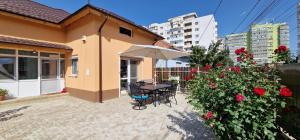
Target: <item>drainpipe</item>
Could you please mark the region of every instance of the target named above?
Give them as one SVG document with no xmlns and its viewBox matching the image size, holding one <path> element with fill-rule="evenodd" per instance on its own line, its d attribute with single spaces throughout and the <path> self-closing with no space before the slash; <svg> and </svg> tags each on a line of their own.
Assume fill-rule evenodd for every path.
<svg viewBox="0 0 300 140">
<path fill-rule="evenodd" d="M 99 102 L 102 103 L 103 101 L 103 92 L 102 88 L 103 90 L 102 85 L 102 30 L 104 26 L 108 19 L 108 17 L 106 14 L 104 22 L 100 25 L 98 32 L 99 38 Z"/>
</svg>

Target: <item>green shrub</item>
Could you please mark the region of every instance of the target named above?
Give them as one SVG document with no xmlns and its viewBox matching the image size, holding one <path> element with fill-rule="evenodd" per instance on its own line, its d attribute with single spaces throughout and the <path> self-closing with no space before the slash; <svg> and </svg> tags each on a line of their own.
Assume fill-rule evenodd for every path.
<svg viewBox="0 0 300 140">
<path fill-rule="evenodd" d="M 8 94 L 8 90 L 4 89 L 1 89 L 0 87 L 0 96 L 4 96 Z"/>
<path fill-rule="evenodd" d="M 267 67 L 256 67 L 252 54 L 250 54 L 243 48 L 236 50 L 238 57 L 239 64 L 231 67 L 226 67 L 220 64 L 215 68 L 209 65 L 204 66 L 204 72 L 197 74 L 192 70 L 189 78 L 189 82 L 188 86 L 190 93 L 188 98 L 190 103 L 197 109 L 202 117 L 206 120 L 206 124 L 212 127 L 216 135 L 222 139 L 228 140 L 235 139 L 275 139 L 278 128 L 276 121 L 278 114 L 278 109 L 285 107 L 285 98 L 292 96 L 291 90 L 279 84 L 277 73 L 274 69 Z"/>
</svg>

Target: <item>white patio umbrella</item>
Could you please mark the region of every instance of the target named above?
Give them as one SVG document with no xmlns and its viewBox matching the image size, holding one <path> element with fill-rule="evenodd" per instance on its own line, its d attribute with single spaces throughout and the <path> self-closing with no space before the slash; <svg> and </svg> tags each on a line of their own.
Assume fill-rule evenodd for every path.
<svg viewBox="0 0 300 140">
<path fill-rule="evenodd" d="M 168 60 L 176 58 L 185 56 L 189 56 L 189 54 L 188 53 L 175 50 L 171 49 L 163 48 L 158 46 L 148 45 L 133 45 L 133 46 L 121 54 L 122 56 L 135 57 L 148 57 L 156 59 L 161 59 Z M 155 70 L 154 82 L 156 85 L 156 72 Z"/>
</svg>

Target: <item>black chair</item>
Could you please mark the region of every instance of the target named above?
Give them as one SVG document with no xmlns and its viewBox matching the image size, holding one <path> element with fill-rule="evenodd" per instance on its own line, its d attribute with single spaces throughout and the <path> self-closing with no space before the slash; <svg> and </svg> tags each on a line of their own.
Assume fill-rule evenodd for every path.
<svg viewBox="0 0 300 140">
<path fill-rule="evenodd" d="M 145 109 L 146 107 L 145 104 L 144 104 L 149 97 L 149 95 L 145 95 L 143 90 L 141 89 L 140 88 L 136 83 L 131 83 L 129 87 L 130 87 L 130 97 L 135 100 L 138 104 L 139 110 L 140 110 L 142 106 L 145 106 Z M 135 108 L 135 107 L 136 106 L 132 107 Z"/>
<path fill-rule="evenodd" d="M 177 93 L 178 83 L 174 83 L 170 85 L 172 86 L 169 88 L 168 89 L 170 93 L 169 92 L 170 96 L 171 97 L 174 99 L 175 99 L 176 103 L 177 106 L 176 91 Z"/>
</svg>

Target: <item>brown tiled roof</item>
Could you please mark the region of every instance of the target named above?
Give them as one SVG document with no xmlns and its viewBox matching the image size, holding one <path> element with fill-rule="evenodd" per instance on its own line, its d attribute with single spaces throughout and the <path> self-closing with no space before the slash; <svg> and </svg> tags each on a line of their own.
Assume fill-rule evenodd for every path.
<svg viewBox="0 0 300 140">
<path fill-rule="evenodd" d="M 35 19 L 49 22 L 59 24 L 71 17 L 75 15 L 85 8 L 89 7 L 107 15 L 137 27 L 143 30 L 160 38 L 161 39 L 163 39 L 163 37 L 157 34 L 152 32 L 146 28 L 133 22 L 129 20 L 110 11 L 97 7 L 90 5 L 89 4 L 83 7 L 72 14 L 60 9 L 56 9 L 51 7 L 46 6 L 30 0 L 0 0 L 0 11 L 2 11 L 10 13 L 28 17 Z"/>
<path fill-rule="evenodd" d="M 169 49 L 177 50 L 179 49 L 177 49 L 171 44 L 163 40 L 160 40 L 158 41 L 153 45 L 157 46 Z"/>
<path fill-rule="evenodd" d="M 10 37 L 0 36 L 0 43 L 9 43 L 14 44 L 27 45 L 41 47 L 52 48 L 59 49 L 72 50 L 72 48 L 68 46 L 64 45 L 51 43 L 45 42 L 36 41 L 32 40 L 24 39 L 14 38 Z"/>
<path fill-rule="evenodd" d="M 97 7 L 89 4 L 88 4 L 86 5 L 80 9 L 78 10 L 74 13 L 70 15 L 62 21 L 60 22 L 62 22 L 75 15 L 82 10 L 88 7 L 94 9 L 99 12 L 103 13 L 109 16 L 125 22 L 141 29 L 147 32 L 160 38 L 160 39 L 164 39 L 165 38 L 157 34 L 142 26 L 137 24 L 132 21 L 125 18 L 115 13 L 102 8 Z"/>
<path fill-rule="evenodd" d="M 30 0 L 0 0 L 0 11 L 3 11 L 11 13 L 29 17 L 36 19 L 42 20 L 54 23 L 58 23 L 70 15 L 69 13 L 63 10 L 59 9 L 52 8 L 38 3 Z"/>
</svg>

